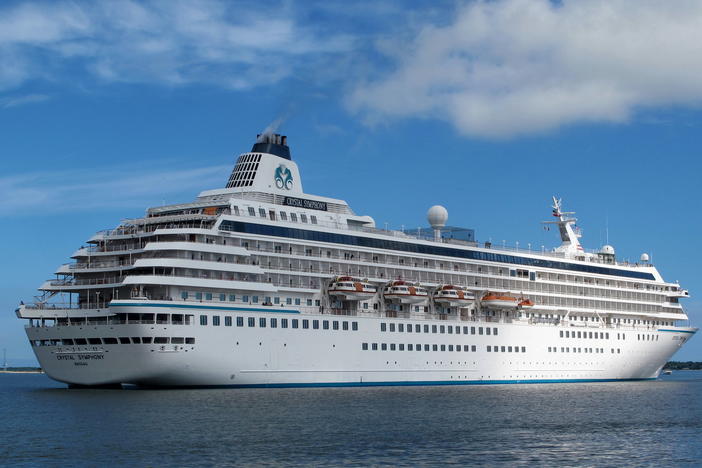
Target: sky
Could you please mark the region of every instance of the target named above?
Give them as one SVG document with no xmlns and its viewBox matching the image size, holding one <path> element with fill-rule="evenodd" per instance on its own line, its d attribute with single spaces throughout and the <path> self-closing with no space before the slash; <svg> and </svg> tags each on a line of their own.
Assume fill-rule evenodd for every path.
<svg viewBox="0 0 702 468">
<path fill-rule="evenodd" d="M 608 241 L 621 259 L 637 260 L 646 251 L 667 281 L 679 281 L 692 295 L 683 303 L 694 327 L 702 323 L 702 256 L 699 247 L 702 199 L 700 149 L 702 130 L 702 2 L 654 0 L 336 1 L 64 1 L 0 2 L 0 252 L 3 257 L 0 293 L 0 348 L 6 348 L 10 366 L 35 363 L 20 320 L 13 313 L 20 300 L 31 301 L 41 283 L 96 231 L 117 226 L 122 218 L 141 216 L 148 206 L 191 201 L 201 190 L 224 187 L 238 154 L 249 150 L 257 134 L 274 122 L 289 139 L 293 159 L 299 164 L 306 193 L 345 199 L 357 213 L 373 216 L 378 225 L 399 229 L 426 226 L 426 209 L 438 203 L 448 208 L 450 225 L 474 228 L 479 241 L 553 249 L 559 242 L 554 231 L 544 231 L 541 222 L 550 218 L 550 196 L 562 197 L 567 210 L 577 211 L 585 248 L 596 249 Z M 673 359 L 702 361 L 702 339 L 697 335 Z"/>
</svg>

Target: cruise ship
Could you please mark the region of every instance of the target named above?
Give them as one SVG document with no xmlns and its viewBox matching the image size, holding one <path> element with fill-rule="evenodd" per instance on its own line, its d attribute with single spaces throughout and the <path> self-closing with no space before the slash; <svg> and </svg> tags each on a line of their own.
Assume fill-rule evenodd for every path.
<svg viewBox="0 0 702 468">
<path fill-rule="evenodd" d="M 20 304 L 15 315 L 27 321 L 26 333 L 40 365 L 51 378 L 73 386 L 212 387 L 259 387 L 476 384 L 601 381 L 655 379 L 671 356 L 696 333 L 679 301 L 689 295 L 679 284 L 665 281 L 644 253 L 639 263 L 619 262 L 611 245 L 590 252 L 583 249 L 572 212 L 563 212 L 561 200 L 554 198 L 546 228 L 559 232 L 561 244 L 553 249 L 514 249 L 475 241 L 474 230 L 447 226 L 448 212 L 439 205 L 428 209 L 428 228 L 409 231 L 380 229 L 370 216 L 357 215 L 344 200 L 305 194 L 298 165 L 293 161 L 286 137 L 278 134 L 260 134 L 250 152 L 240 154 L 225 187 L 202 192 L 193 202 L 149 208 L 143 217 L 121 221 L 114 229 L 98 232 L 44 283 L 34 301 Z"/>
</svg>

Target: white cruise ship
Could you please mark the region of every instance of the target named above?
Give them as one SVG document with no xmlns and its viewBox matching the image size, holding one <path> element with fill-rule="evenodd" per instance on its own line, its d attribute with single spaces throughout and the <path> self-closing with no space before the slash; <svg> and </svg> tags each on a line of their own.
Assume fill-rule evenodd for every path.
<svg viewBox="0 0 702 468">
<path fill-rule="evenodd" d="M 97 233 L 44 283 L 34 304 L 20 304 L 16 316 L 27 320 L 26 333 L 41 366 L 51 378 L 76 386 L 318 386 L 468 384 L 632 380 L 657 378 L 664 364 L 695 332 L 678 301 L 689 294 L 677 284 L 666 282 L 644 253 L 639 264 L 618 262 L 610 245 L 590 254 L 581 247 L 573 213 L 561 212 L 561 202 L 554 197 L 551 225 L 559 229 L 561 244 L 552 251 L 512 249 L 474 241 L 473 230 L 446 227 L 447 211 L 438 205 L 427 212 L 431 228 L 407 232 L 378 229 L 370 216 L 359 216 L 342 200 L 305 194 L 297 165 L 292 160 L 285 136 L 265 134 L 238 159 L 225 188 L 203 191 L 193 202 L 150 208 L 143 218 L 123 220 L 117 228 Z"/>
</svg>

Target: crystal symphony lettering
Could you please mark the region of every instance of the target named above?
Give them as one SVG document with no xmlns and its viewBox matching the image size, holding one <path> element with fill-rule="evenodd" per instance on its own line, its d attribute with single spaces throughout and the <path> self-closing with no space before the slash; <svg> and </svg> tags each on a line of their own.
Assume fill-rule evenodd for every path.
<svg viewBox="0 0 702 468">
<path fill-rule="evenodd" d="M 283 204 L 287 206 L 299 207 L 300 208 L 311 209 L 323 211 L 327 211 L 327 203 L 319 201 L 298 198 L 292 197 L 285 197 L 283 200 Z"/>
</svg>

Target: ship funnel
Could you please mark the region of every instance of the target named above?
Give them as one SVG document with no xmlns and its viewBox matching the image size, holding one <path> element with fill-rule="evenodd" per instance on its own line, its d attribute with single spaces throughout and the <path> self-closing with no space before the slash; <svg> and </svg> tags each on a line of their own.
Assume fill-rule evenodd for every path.
<svg viewBox="0 0 702 468">
<path fill-rule="evenodd" d="M 283 135 L 272 133 L 265 133 L 261 134 L 258 134 L 256 142 L 253 146 L 251 152 L 254 153 L 268 153 L 289 160 L 291 160 L 290 150 L 287 144 L 287 137 Z"/>
</svg>

